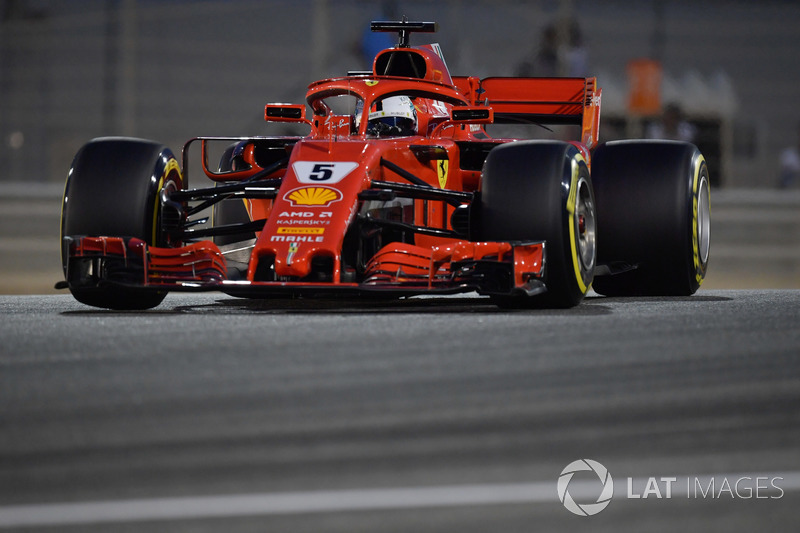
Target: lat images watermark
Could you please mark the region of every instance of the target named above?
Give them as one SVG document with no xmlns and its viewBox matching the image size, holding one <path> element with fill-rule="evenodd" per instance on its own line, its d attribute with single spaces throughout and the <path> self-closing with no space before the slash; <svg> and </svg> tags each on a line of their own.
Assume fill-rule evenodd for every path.
<svg viewBox="0 0 800 533">
<path fill-rule="evenodd" d="M 567 465 L 559 477 L 557 487 L 559 499 L 564 506 L 572 513 L 582 516 L 591 516 L 600 512 L 608 506 L 613 496 L 614 488 L 613 478 L 605 467 L 599 462 L 589 459 L 579 459 Z M 593 472 L 599 480 L 602 487 L 599 494 L 594 502 L 578 504 L 570 491 L 570 485 L 576 473 L 585 471 Z"/>
<path fill-rule="evenodd" d="M 682 478 L 674 477 L 651 477 L 638 480 L 634 478 L 627 478 L 627 488 L 626 497 L 630 499 L 645 499 L 649 498 L 666 499 L 677 497 L 684 497 L 688 499 L 719 499 L 727 497 L 733 499 L 781 499 L 785 493 L 780 483 L 784 478 L 780 476 L 741 475 L 737 477 L 721 476 L 687 476 Z"/>
<path fill-rule="evenodd" d="M 701 500 L 720 499 L 782 499 L 785 494 L 783 483 L 785 478 L 778 474 L 764 475 L 750 474 L 698 476 L 627 477 L 625 487 L 618 486 L 615 493 L 613 479 L 608 469 L 597 461 L 589 459 L 579 459 L 566 466 L 558 478 L 557 491 L 559 499 L 566 509 L 579 516 L 593 516 L 604 510 L 614 497 L 632 500 L 651 499 L 668 499 L 681 498 Z"/>
</svg>

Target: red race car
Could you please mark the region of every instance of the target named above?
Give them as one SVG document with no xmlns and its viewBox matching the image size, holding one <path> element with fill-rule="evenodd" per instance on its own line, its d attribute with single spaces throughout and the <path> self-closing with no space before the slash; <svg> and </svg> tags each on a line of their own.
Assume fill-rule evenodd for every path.
<svg viewBox="0 0 800 533">
<path fill-rule="evenodd" d="M 696 292 L 705 275 L 709 254 L 709 178 L 704 158 L 692 144 L 663 141 L 620 141 L 597 146 L 601 97 L 595 78 L 451 77 L 438 45 L 408 46 L 411 32 L 436 32 L 435 22 L 372 22 L 372 31 L 398 32 L 399 44 L 376 55 L 372 70 L 311 83 L 303 105 L 266 104 L 265 120 L 305 125 L 311 130 L 306 136 L 196 137 L 183 146 L 182 163 L 160 143 L 128 138 L 101 138 L 90 141 L 76 155 L 65 186 L 61 225 L 61 244 L 65 280 L 56 284 L 87 305 L 115 309 L 147 309 L 158 305 L 169 291 L 219 291 L 239 297 L 362 295 L 393 297 L 478 291 L 503 307 L 569 307 L 579 304 L 592 284 L 596 292 L 608 295 L 687 295 Z M 522 123 L 575 131 L 575 140 L 526 140 L 489 136 L 493 125 Z M 189 188 L 190 152 L 214 185 Z M 221 158 L 208 162 L 214 147 Z"/>
</svg>

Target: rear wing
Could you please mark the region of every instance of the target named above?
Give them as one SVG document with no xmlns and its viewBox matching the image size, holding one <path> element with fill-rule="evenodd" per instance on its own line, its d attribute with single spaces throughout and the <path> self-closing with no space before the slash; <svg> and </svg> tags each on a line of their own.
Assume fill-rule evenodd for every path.
<svg viewBox="0 0 800 533">
<path fill-rule="evenodd" d="M 599 130 L 600 106 L 602 90 L 597 86 L 596 78 L 538 78 L 492 77 L 481 80 L 475 77 L 453 77 L 453 83 L 461 93 L 466 96 L 471 105 L 488 105 L 494 110 L 495 123 L 571 124 L 581 126 L 581 142 L 590 149 L 597 143 Z"/>
</svg>

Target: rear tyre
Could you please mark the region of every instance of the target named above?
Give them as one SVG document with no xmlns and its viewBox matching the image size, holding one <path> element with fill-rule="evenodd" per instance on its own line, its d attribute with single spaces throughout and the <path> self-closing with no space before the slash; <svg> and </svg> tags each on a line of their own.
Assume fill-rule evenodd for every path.
<svg viewBox="0 0 800 533">
<path fill-rule="evenodd" d="M 706 274 L 710 248 L 710 184 L 707 166 L 700 151 L 693 144 L 671 141 L 618 141 L 600 145 L 594 154 L 592 165 L 600 232 L 598 236 L 598 264 L 627 264 L 637 268 L 617 274 L 597 276 L 592 287 L 596 292 L 609 296 L 684 296 L 696 293 Z"/>
<path fill-rule="evenodd" d="M 506 307 L 544 307 L 567 308 L 579 305 L 592 281 L 596 257 L 595 236 L 596 231 L 593 187 L 586 162 L 576 147 L 569 143 L 548 141 L 524 141 L 505 144 L 493 149 L 488 155 L 483 170 L 481 196 L 475 219 L 475 233 L 471 240 L 496 241 L 545 241 L 545 284 L 548 292 L 535 296 L 519 295 L 493 297 L 497 304 Z"/>
<path fill-rule="evenodd" d="M 150 141 L 126 138 L 100 138 L 89 142 L 81 148 L 75 157 L 66 183 L 62 206 L 61 228 L 62 266 L 72 294 L 78 301 L 91 306 L 123 310 L 151 309 L 161 303 L 167 292 L 99 284 L 95 286 L 70 279 L 67 237 L 98 236 L 139 238 L 150 245 L 168 246 L 167 237 L 160 230 L 160 191 L 165 190 L 176 190 L 182 187 L 180 167 L 172 152 L 162 145 Z"/>
<path fill-rule="evenodd" d="M 244 200 L 236 198 L 226 199 L 214 205 L 212 220 L 213 226 L 242 223 L 246 223 L 251 221 L 251 219 Z M 226 172 L 246 168 L 246 163 L 239 157 L 234 156 L 234 152 L 238 145 L 238 142 L 228 147 L 221 157 L 219 167 L 219 172 Z M 214 242 L 219 246 L 231 244 L 256 238 L 254 231 L 239 235 L 227 235 L 214 237 Z"/>
</svg>

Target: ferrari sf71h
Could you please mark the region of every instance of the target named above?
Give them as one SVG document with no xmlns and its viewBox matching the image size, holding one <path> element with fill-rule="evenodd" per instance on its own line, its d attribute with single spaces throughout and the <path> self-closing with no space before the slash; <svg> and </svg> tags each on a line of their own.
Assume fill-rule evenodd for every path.
<svg viewBox="0 0 800 533">
<path fill-rule="evenodd" d="M 571 307 L 580 303 L 590 287 L 604 295 L 687 295 L 696 292 L 705 275 L 709 254 L 709 178 L 704 158 L 692 144 L 663 141 L 619 141 L 598 145 L 601 90 L 594 78 L 452 77 L 438 45 L 409 46 L 410 33 L 435 31 L 436 23 L 372 22 L 373 31 L 398 32 L 399 44 L 376 55 L 372 70 L 311 83 L 304 104 L 266 104 L 265 121 L 301 124 L 308 128 L 306 136 L 196 137 L 185 144 L 180 162 L 167 147 L 155 142 L 129 138 L 97 138 L 82 147 L 75 157 L 65 187 L 61 225 L 61 245 L 65 281 L 56 284 L 87 305 L 115 309 L 147 309 L 158 305 L 169 291 L 216 291 L 247 298 L 341 295 L 396 297 L 476 292 L 505 307 Z M 529 140 L 490 136 L 492 126 L 523 123 L 575 133 L 573 140 Z M 214 186 L 189 187 L 189 163 L 197 161 Z"/>
</svg>

